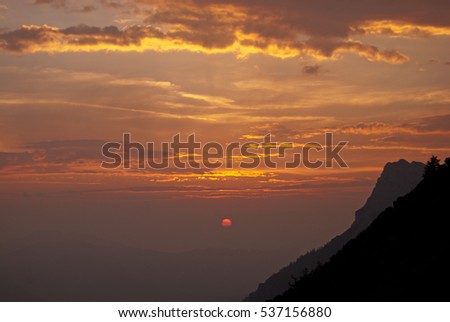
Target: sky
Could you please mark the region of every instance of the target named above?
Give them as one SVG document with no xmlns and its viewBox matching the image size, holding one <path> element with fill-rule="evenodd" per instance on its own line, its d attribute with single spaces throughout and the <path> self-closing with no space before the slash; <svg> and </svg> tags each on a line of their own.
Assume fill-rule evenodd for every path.
<svg viewBox="0 0 450 322">
<path fill-rule="evenodd" d="M 302 252 L 320 245 L 350 225 L 355 210 L 363 205 L 385 163 L 401 159 L 425 161 L 434 153 L 443 158 L 450 155 L 450 2 L 442 0 L 420 1 L 353 0 L 335 1 L 281 0 L 277 1 L 223 0 L 30 0 L 2 1 L 0 5 L 0 181 L 3 238 L 11 240 L 56 233 L 151 249 L 169 251 L 222 247 L 253 249 L 295 248 Z M 110 140 L 120 142 L 124 132 L 141 142 L 167 142 L 178 133 L 185 139 L 194 132 L 200 142 L 260 141 L 269 132 L 277 142 L 305 143 L 312 141 L 323 143 L 325 132 L 334 132 L 335 140 L 350 142 L 342 154 L 349 168 L 225 169 L 105 170 L 100 167 L 102 145 Z M 233 219 L 233 227 L 224 230 L 220 224 L 223 218 Z"/>
</svg>

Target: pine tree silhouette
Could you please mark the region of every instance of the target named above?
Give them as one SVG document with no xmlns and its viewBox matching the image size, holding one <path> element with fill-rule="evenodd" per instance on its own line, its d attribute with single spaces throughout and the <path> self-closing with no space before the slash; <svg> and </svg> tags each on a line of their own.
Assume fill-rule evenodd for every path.
<svg viewBox="0 0 450 322">
<path fill-rule="evenodd" d="M 432 155 L 432 156 L 428 162 L 427 163 L 425 167 L 424 173 L 423 177 L 425 178 L 429 177 L 433 175 L 439 170 L 440 166 L 440 159 L 438 159 L 438 157 L 434 155 Z"/>
<path fill-rule="evenodd" d="M 449 157 L 447 158 L 446 158 L 444 162 L 444 166 L 448 169 L 450 169 L 450 157 Z"/>
</svg>

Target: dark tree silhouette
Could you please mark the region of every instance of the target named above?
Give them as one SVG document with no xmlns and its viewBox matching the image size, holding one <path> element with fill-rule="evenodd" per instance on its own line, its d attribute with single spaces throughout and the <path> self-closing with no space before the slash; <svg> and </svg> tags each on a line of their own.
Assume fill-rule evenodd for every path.
<svg viewBox="0 0 450 322">
<path fill-rule="evenodd" d="M 438 171 L 440 167 L 440 159 L 438 159 L 438 157 L 434 155 L 432 155 L 432 156 L 425 166 L 424 174 L 424 178 L 430 177 Z"/>
<path fill-rule="evenodd" d="M 450 169 L 450 157 L 449 157 L 445 159 L 444 164 L 447 168 L 448 169 Z"/>
</svg>

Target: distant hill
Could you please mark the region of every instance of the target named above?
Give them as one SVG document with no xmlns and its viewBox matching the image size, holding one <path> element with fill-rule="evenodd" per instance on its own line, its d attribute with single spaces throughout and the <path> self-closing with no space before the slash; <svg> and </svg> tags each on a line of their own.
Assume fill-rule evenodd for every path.
<svg viewBox="0 0 450 322">
<path fill-rule="evenodd" d="M 276 301 L 450 301 L 450 295 L 450 232 L 450 159 L 446 159 L 446 164 L 436 167 L 436 163 L 427 164 L 427 176 L 412 192 L 396 200 L 393 205 L 382 212 L 367 229 L 345 245 L 342 250 L 332 257 L 329 262 L 302 277 L 296 284 L 282 295 L 275 298 Z"/>
<path fill-rule="evenodd" d="M 386 164 L 370 196 L 364 206 L 356 212 L 354 222 L 348 230 L 333 239 L 321 248 L 311 251 L 300 257 L 294 262 L 285 267 L 258 286 L 257 290 L 250 294 L 245 300 L 248 301 L 264 301 L 269 300 L 289 289 L 290 284 L 297 278 L 301 277 L 305 271 L 314 269 L 318 263 L 325 263 L 344 246 L 344 244 L 354 238 L 372 223 L 379 213 L 388 207 L 392 205 L 397 198 L 406 194 L 412 190 L 422 180 L 425 164 L 418 162 L 414 162 L 410 163 L 402 159 L 396 162 Z"/>
<path fill-rule="evenodd" d="M 257 280 L 265 277 L 281 263 L 292 257 L 292 251 L 251 251 L 224 249 L 213 249 L 197 250 L 175 253 L 158 252 L 144 249 L 128 248 L 70 239 L 59 236 L 45 239 L 31 240 L 18 246 L 0 247 L 0 301 L 146 301 L 237 301 L 246 295 Z M 267 257 L 274 260 L 268 262 Z"/>
</svg>

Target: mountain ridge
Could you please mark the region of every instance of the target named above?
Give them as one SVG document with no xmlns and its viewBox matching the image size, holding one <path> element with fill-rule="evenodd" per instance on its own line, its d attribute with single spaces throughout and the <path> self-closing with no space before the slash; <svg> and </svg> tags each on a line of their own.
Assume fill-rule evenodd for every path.
<svg viewBox="0 0 450 322">
<path fill-rule="evenodd" d="M 355 212 L 355 220 L 349 228 L 341 234 L 335 237 L 319 249 L 313 250 L 301 256 L 295 261 L 290 263 L 268 278 L 264 283 L 260 283 L 257 289 L 246 297 L 243 301 L 264 301 L 269 300 L 289 289 L 291 283 L 300 277 L 302 273 L 314 269 L 320 263 L 325 263 L 345 245 L 345 243 L 356 237 L 358 234 L 368 227 L 381 211 L 392 205 L 397 198 L 410 192 L 422 179 L 425 164 L 414 161 L 411 163 L 401 158 L 399 161 L 387 163 L 384 168 L 364 206 Z"/>
<path fill-rule="evenodd" d="M 450 254 L 450 237 L 448 233 L 450 226 L 450 158 L 447 158 L 444 165 L 438 165 L 433 161 L 428 162 L 423 180 L 408 194 L 397 199 L 392 206 L 383 211 L 366 230 L 350 241 L 326 263 L 300 279 L 287 291 L 273 300 L 278 301 L 444 301 L 449 301 L 450 275 L 450 262 L 447 258 Z"/>
</svg>

